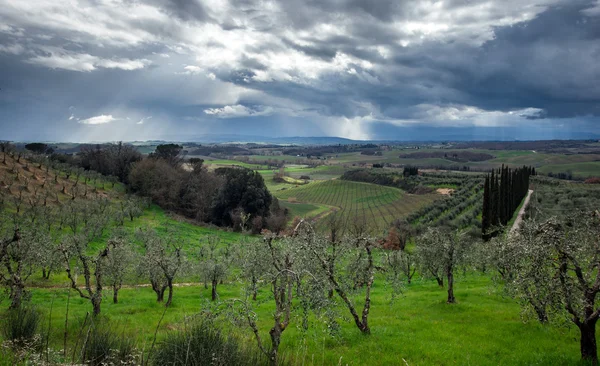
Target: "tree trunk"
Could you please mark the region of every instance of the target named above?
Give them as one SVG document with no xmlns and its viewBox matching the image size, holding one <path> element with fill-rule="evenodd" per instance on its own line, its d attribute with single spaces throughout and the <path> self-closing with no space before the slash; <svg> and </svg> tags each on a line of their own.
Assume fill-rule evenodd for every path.
<svg viewBox="0 0 600 366">
<path fill-rule="evenodd" d="M 252 280 L 252 300 L 255 301 L 256 301 L 257 297 L 257 280 L 255 275 L 252 275 L 251 282 Z"/>
<path fill-rule="evenodd" d="M 271 339 L 271 347 L 269 359 L 271 366 L 278 366 L 278 347 L 279 349 L 281 335 L 283 331 L 278 323 L 269 332 Z"/>
<path fill-rule="evenodd" d="M 100 314 L 101 310 L 101 303 L 102 299 L 101 294 L 96 293 L 96 294 L 93 295 L 90 300 L 91 300 L 93 307 L 93 315 L 96 316 Z"/>
<path fill-rule="evenodd" d="M 443 278 L 437 276 L 435 277 L 438 284 L 438 286 L 443 288 L 444 287 L 444 283 Z"/>
<path fill-rule="evenodd" d="M 583 322 L 579 324 L 580 334 L 581 335 L 580 342 L 580 348 L 582 360 L 590 362 L 594 365 L 598 365 L 597 347 L 595 335 L 595 321 L 590 322 Z"/>
<path fill-rule="evenodd" d="M 172 280 L 168 280 L 168 298 L 166 304 L 165 302 L 165 307 L 169 307 L 170 306 L 172 302 L 173 292 L 173 285 Z"/>
<path fill-rule="evenodd" d="M 447 270 L 448 290 L 447 289 L 448 293 L 447 303 L 456 303 L 453 290 L 454 277 L 453 279 L 453 272 L 452 268 L 448 268 Z"/>
<path fill-rule="evenodd" d="M 212 282 L 212 286 L 211 297 L 212 301 L 216 301 L 217 297 L 217 289 L 218 281 L 215 279 L 213 279 Z"/>
<path fill-rule="evenodd" d="M 156 291 L 157 297 L 157 302 L 163 302 L 164 300 L 164 293 L 165 289 L 158 289 L 160 290 Z"/>
<path fill-rule="evenodd" d="M 160 284 L 158 282 L 151 279 L 151 285 L 154 292 L 156 293 L 157 297 L 157 302 L 163 302 L 164 298 L 164 293 L 166 289 L 166 286 L 160 286 Z"/>
<path fill-rule="evenodd" d="M 118 303 L 118 295 L 119 287 L 121 286 L 113 285 L 113 303 L 116 304 Z"/>
<path fill-rule="evenodd" d="M 539 321 L 541 322 L 539 323 L 546 324 L 548 321 L 548 316 L 546 310 L 541 306 L 537 305 L 533 305 L 535 311 Z"/>
<path fill-rule="evenodd" d="M 24 286 L 20 285 L 15 285 L 11 290 L 11 304 L 9 308 L 12 309 L 16 309 L 20 307 L 21 305 L 24 292 Z"/>
</svg>

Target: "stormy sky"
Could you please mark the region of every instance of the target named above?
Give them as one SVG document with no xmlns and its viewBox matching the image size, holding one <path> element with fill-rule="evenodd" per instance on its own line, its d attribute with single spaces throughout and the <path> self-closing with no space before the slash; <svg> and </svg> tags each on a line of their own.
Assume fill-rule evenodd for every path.
<svg viewBox="0 0 600 366">
<path fill-rule="evenodd" d="M 336 136 L 357 139 L 538 139 L 600 137 L 600 0 L 446 0 L 442 1 L 362 0 L 274 0 L 0 0 L 0 139 L 62 141 L 145 140 L 149 139 L 190 140 L 202 135 L 229 134 L 269 136 Z"/>
</svg>

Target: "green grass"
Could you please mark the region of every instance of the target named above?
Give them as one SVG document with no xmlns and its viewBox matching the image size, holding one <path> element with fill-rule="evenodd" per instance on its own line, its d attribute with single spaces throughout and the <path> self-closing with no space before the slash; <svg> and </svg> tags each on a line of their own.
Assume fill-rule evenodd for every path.
<svg viewBox="0 0 600 366">
<path fill-rule="evenodd" d="M 340 320 L 341 330 L 336 338 L 329 336 L 321 323 L 313 322 L 305 335 L 300 331 L 298 318 L 293 318 L 291 326 L 283 333 L 281 349 L 295 364 L 318 365 L 337 365 L 341 357 L 341 364 L 346 365 L 561 365 L 577 364 L 579 359 L 578 335 L 574 327 L 562 328 L 540 325 L 533 321 L 524 324 L 520 316 L 520 308 L 514 301 L 491 291 L 491 281 L 485 276 L 473 274 L 458 277 L 455 291 L 458 303 L 451 305 L 445 303 L 445 291 L 430 281 L 417 280 L 405 289 L 403 296 L 391 302 L 386 288 L 377 281 L 373 289 L 372 308 L 369 319 L 372 332 L 370 336 L 363 336 L 348 318 L 346 309 L 339 307 L 338 312 L 347 319 Z M 127 334 L 136 339 L 139 348 L 148 349 L 164 307 L 156 302 L 152 290 L 147 287 L 122 289 L 120 304 L 111 304 L 108 294 L 103 304 L 102 315 L 119 331 Z M 159 342 L 170 331 L 183 327 L 183 317 L 198 313 L 209 301 L 210 291 L 197 285 L 175 288 L 173 306 L 167 310 L 158 331 Z M 62 345 L 67 297 L 67 289 L 34 289 L 32 300 L 48 314 L 49 304 L 53 302 L 51 336 L 51 346 L 60 349 Z M 68 339 L 70 344 L 74 343 L 86 312 L 90 310 L 89 301 L 76 297 L 72 292 L 69 313 Z M 263 337 L 267 340 L 273 308 L 269 301 L 256 308 Z M 226 284 L 219 287 L 221 299 L 233 299 L 241 294 L 237 284 Z M 255 345 L 251 332 L 246 329 L 233 328 L 229 330 L 242 336 L 251 347 Z M 259 300 L 268 300 L 269 293 L 266 288 L 259 295 Z M 224 320 L 218 324 L 229 328 L 228 322 Z"/>
<path fill-rule="evenodd" d="M 568 171 L 572 172 L 574 176 L 581 177 L 596 177 L 600 176 L 600 161 L 596 161 L 594 162 L 568 163 L 566 164 L 552 164 L 546 165 L 537 169 L 538 172 L 543 174 L 554 173 L 568 172 Z"/>
<path fill-rule="evenodd" d="M 284 201 L 280 201 L 280 205 L 288 209 L 290 214 L 289 215 L 289 219 L 292 220 L 296 217 L 305 218 L 311 218 L 331 210 L 331 208 L 327 206 L 307 203 L 295 203 Z"/>
<path fill-rule="evenodd" d="M 277 198 L 283 201 L 326 205 L 336 209 L 344 217 L 347 223 L 356 222 L 364 219 L 369 226 L 380 233 L 389 227 L 394 220 L 407 215 L 421 207 L 432 202 L 441 196 L 436 194 L 420 195 L 413 195 L 407 194 L 400 189 L 372 184 L 337 180 L 327 180 L 329 181 L 315 182 L 307 185 L 274 192 Z"/>
<path fill-rule="evenodd" d="M 238 166 L 247 168 L 255 170 L 266 169 L 266 165 L 262 164 L 256 164 L 243 162 L 235 160 L 208 160 L 203 163 L 208 167 L 209 171 L 221 167 L 225 167 Z"/>
</svg>

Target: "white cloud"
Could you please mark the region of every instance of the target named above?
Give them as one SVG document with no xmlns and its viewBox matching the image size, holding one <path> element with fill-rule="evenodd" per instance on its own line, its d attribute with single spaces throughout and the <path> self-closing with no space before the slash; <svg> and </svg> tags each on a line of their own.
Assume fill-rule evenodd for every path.
<svg viewBox="0 0 600 366">
<path fill-rule="evenodd" d="M 596 0 L 593 6 L 590 7 L 582 11 L 585 15 L 590 16 L 600 16 L 600 0 Z"/>
<path fill-rule="evenodd" d="M 3 53 L 1 52 L 17 55 L 21 54 L 25 52 L 25 48 L 21 45 L 20 44 L 2 45 L 0 43 L 0 53 Z"/>
<path fill-rule="evenodd" d="M 152 119 L 152 116 L 147 116 L 149 117 L 145 117 L 141 118 L 138 122 L 136 122 L 137 125 L 141 125 L 145 123 L 144 122 L 150 119 Z"/>
<path fill-rule="evenodd" d="M 471 126 L 484 127 L 492 127 L 513 126 L 521 124 L 528 118 L 536 118 L 542 114 L 544 110 L 537 108 L 528 108 L 510 111 L 485 110 L 477 107 L 464 105 L 446 105 L 420 104 L 410 108 L 410 117 L 402 119 L 376 118 L 376 120 L 393 124 L 398 126 L 424 123 L 435 126 L 454 127 L 467 127 Z"/>
<path fill-rule="evenodd" d="M 98 116 L 93 117 L 86 119 L 81 120 L 77 123 L 90 125 L 105 124 L 110 123 L 118 119 L 116 118 L 115 118 L 111 115 L 100 115 Z"/>
<path fill-rule="evenodd" d="M 184 70 L 183 74 L 194 75 L 200 74 L 204 73 L 204 70 L 198 66 L 188 65 L 184 67 L 185 72 Z"/>
<path fill-rule="evenodd" d="M 214 116 L 220 118 L 231 118 L 248 117 L 265 116 L 270 115 L 274 113 L 274 108 L 270 107 L 265 107 L 261 106 L 260 108 L 254 109 L 239 104 L 237 105 L 228 105 L 221 108 L 209 108 L 204 110 L 205 114 Z"/>
<path fill-rule="evenodd" d="M 81 53 L 76 53 L 64 50 L 54 47 L 40 47 L 49 56 L 44 56 L 40 55 L 27 59 L 28 64 L 29 63 L 54 69 L 62 69 L 74 71 L 88 72 L 100 68 L 130 70 L 134 70 L 143 68 L 151 62 L 144 59 L 135 60 L 125 59 L 103 59 L 89 54 Z"/>
<path fill-rule="evenodd" d="M 114 69 L 130 70 L 134 70 L 143 68 L 151 62 L 145 59 L 134 60 L 126 59 L 118 59 L 114 60 L 110 59 L 100 59 L 94 64 L 98 67 Z"/>
</svg>

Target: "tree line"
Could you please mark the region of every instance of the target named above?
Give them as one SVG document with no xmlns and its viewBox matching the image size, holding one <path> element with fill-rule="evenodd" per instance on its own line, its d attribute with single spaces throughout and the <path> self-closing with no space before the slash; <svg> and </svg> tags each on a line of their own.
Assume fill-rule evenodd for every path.
<svg viewBox="0 0 600 366">
<path fill-rule="evenodd" d="M 506 225 L 512 217 L 514 212 L 528 192 L 529 186 L 529 179 L 531 175 L 535 175 L 535 168 L 525 166 L 513 169 L 503 165 L 498 170 L 492 170 L 491 174 L 485 177 L 484 187 L 482 217 L 482 234 L 485 239 L 497 234 L 497 228 Z"/>
</svg>

